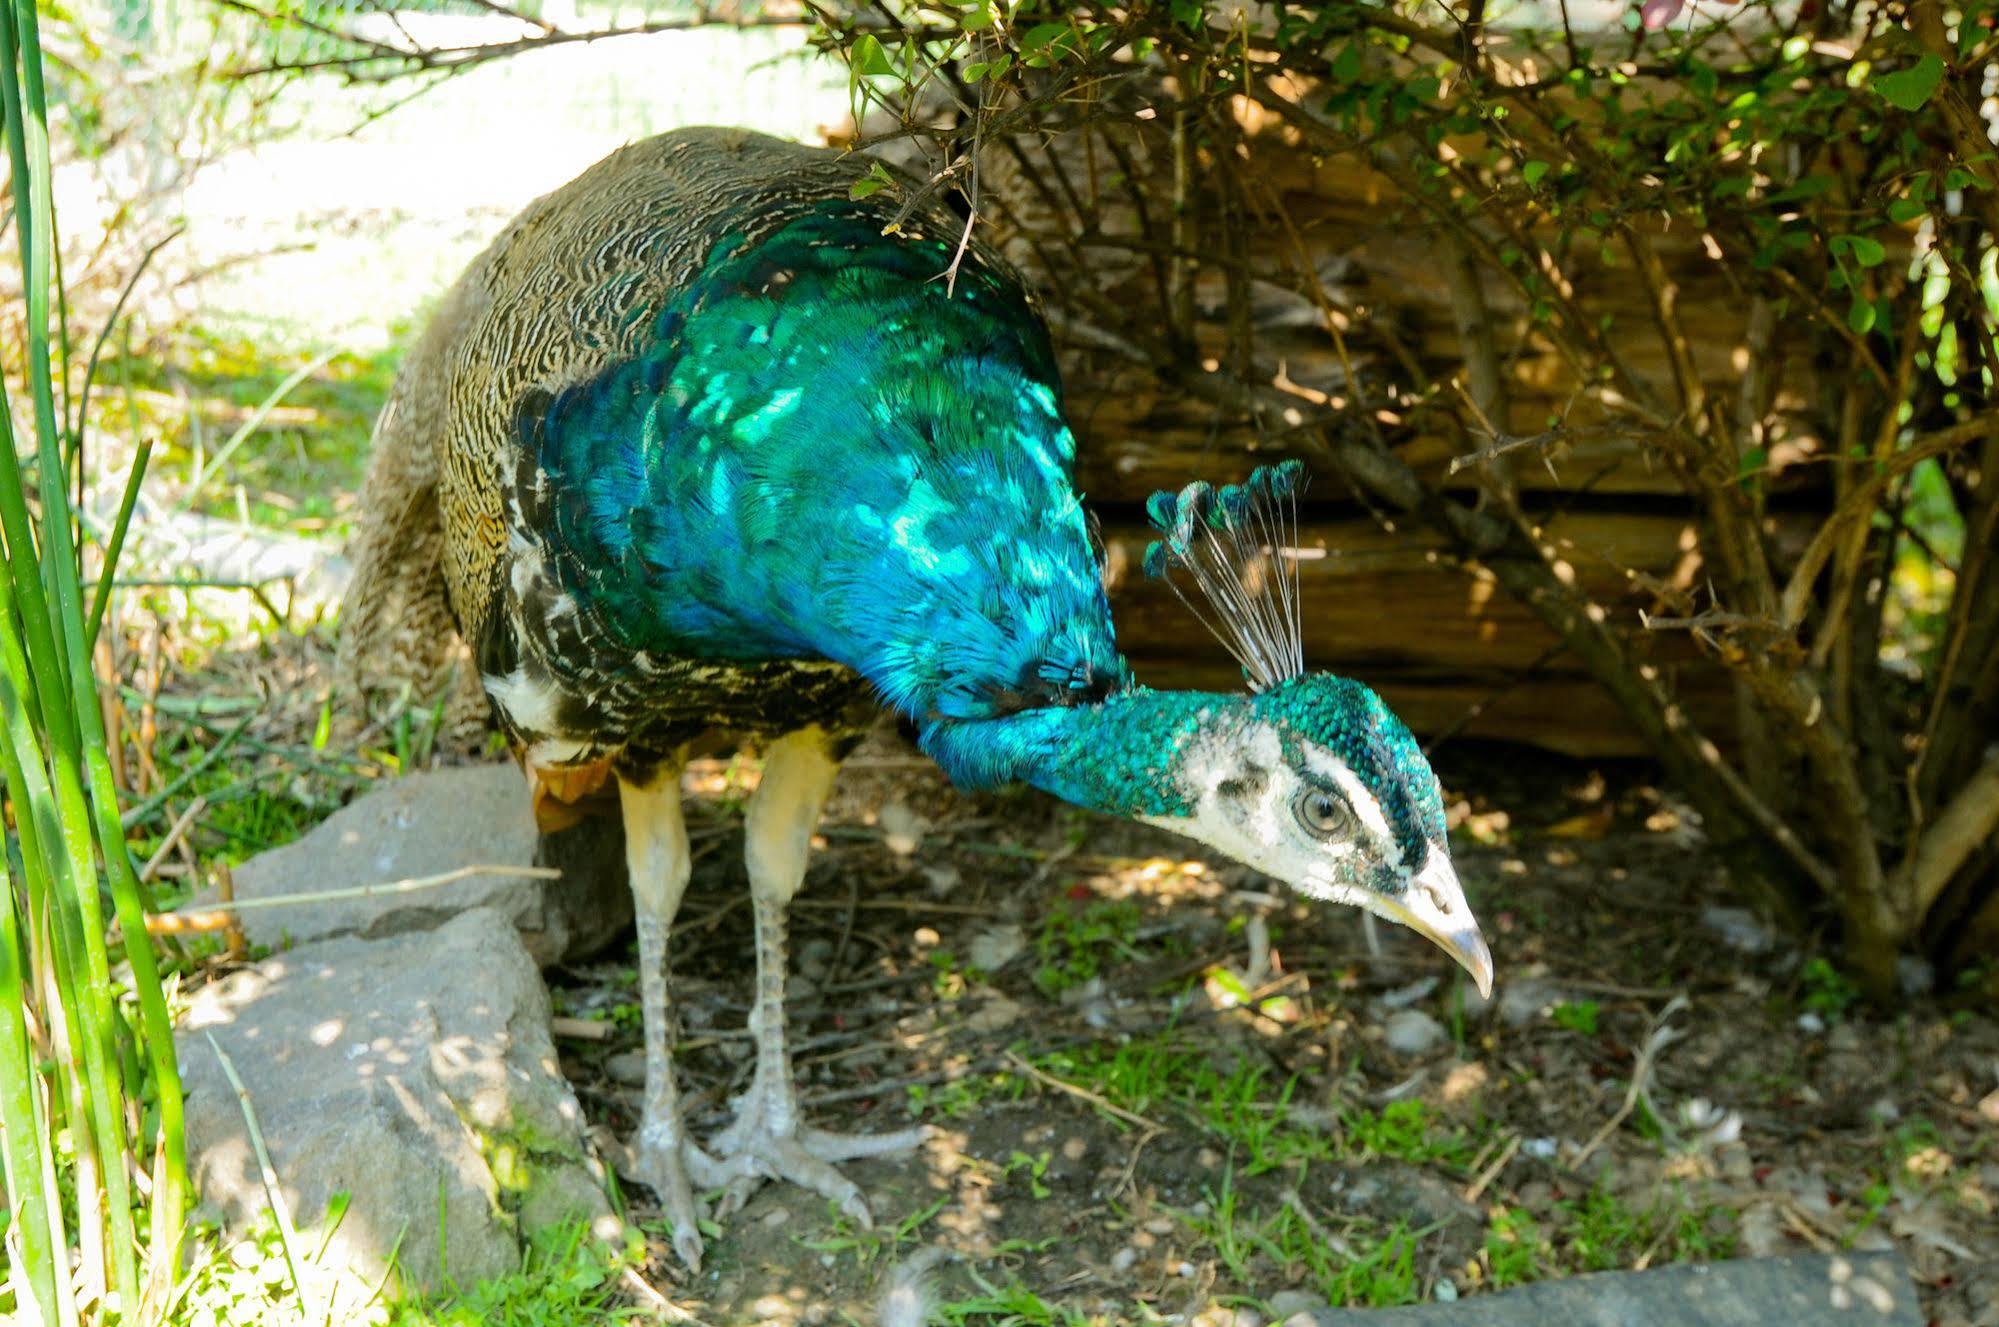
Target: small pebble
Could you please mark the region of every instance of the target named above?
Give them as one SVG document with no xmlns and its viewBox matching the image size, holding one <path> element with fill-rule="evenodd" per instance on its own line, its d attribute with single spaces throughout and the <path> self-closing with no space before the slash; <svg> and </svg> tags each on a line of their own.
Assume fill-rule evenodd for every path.
<svg viewBox="0 0 1999 1327">
<path fill-rule="evenodd" d="M 798 947 L 795 965 L 797 972 L 816 981 L 825 979 L 836 949 L 834 943 L 822 937 L 814 937 Z"/>
<path fill-rule="evenodd" d="M 884 806 L 879 814 L 878 825 L 883 832 L 884 842 L 894 854 L 906 857 L 914 854 L 929 826 L 928 820 L 899 801 Z"/>
<path fill-rule="evenodd" d="M 1521 1154 L 1530 1159 L 1547 1161 L 1552 1160 L 1557 1155 L 1558 1143 L 1554 1137 L 1542 1137 L 1525 1140 L 1521 1148 Z"/>
<path fill-rule="evenodd" d="M 1118 1251 L 1111 1259 L 1110 1266 L 1113 1272 L 1121 1275 L 1130 1271 L 1138 1262 L 1140 1255 L 1139 1250 L 1133 1247 L 1127 1246 Z"/>
<path fill-rule="evenodd" d="M 972 966 L 988 973 L 996 972 L 1026 950 L 1027 942 L 1024 928 L 1017 924 L 1002 924 L 985 928 L 974 935 L 967 949 L 967 958 Z"/>
<path fill-rule="evenodd" d="M 1753 954 L 1765 952 L 1773 944 L 1773 937 L 1769 929 L 1749 910 L 1735 907 L 1708 907 L 1701 915 L 1702 925 L 1716 933 L 1725 945 L 1741 952 Z"/>
<path fill-rule="evenodd" d="M 1553 983 L 1531 979 L 1504 986 L 1497 999 L 1500 1020 L 1508 1026 L 1519 1027 L 1534 1022 L 1564 998 L 1564 993 Z"/>
<path fill-rule="evenodd" d="M 1442 1043 L 1447 1035 L 1443 1026 L 1425 1011 L 1405 1008 L 1387 1019 L 1384 1025 L 1384 1040 L 1390 1049 L 1402 1055 L 1414 1056 L 1425 1054 Z"/>
<path fill-rule="evenodd" d="M 1817 1035 L 1823 1033 L 1827 1026 L 1825 1021 L 1817 1012 L 1807 1011 L 1800 1014 L 1796 1020 L 1796 1026 L 1802 1031 L 1810 1035 Z"/>
<path fill-rule="evenodd" d="M 784 1224 L 792 1217 L 789 1208 L 777 1207 L 766 1213 L 762 1219 L 762 1225 L 773 1228 Z"/>
<path fill-rule="evenodd" d="M 1429 976 L 1407 985 L 1384 993 L 1375 1001 L 1382 1009 L 1391 1011 L 1408 1007 L 1425 998 L 1439 986 L 1441 978 Z"/>
<path fill-rule="evenodd" d="M 1328 1301 L 1322 1296 L 1310 1291 L 1293 1289 L 1276 1292 L 1266 1301 L 1274 1318 L 1284 1321 L 1298 1314 L 1309 1314 L 1318 1309 L 1328 1307 Z"/>
<path fill-rule="evenodd" d="M 645 1054 L 641 1049 L 612 1054 L 604 1063 L 604 1071 L 614 1082 L 629 1086 L 643 1086 L 645 1079 Z"/>
</svg>

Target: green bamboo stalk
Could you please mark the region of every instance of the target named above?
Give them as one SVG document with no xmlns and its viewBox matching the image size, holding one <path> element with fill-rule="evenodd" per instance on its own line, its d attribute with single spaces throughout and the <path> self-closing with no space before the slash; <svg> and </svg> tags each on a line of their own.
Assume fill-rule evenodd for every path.
<svg viewBox="0 0 1999 1327">
<path fill-rule="evenodd" d="M 90 653 L 90 633 L 86 632 L 77 552 L 65 503 L 50 500 L 45 493 L 43 565 L 52 568 L 69 671 L 96 836 L 109 878 L 139 1001 L 149 1059 L 158 1087 L 168 1184 L 153 1200 L 165 1204 L 164 1220 L 178 1230 L 185 1207 L 186 1178 L 181 1083 L 157 963 L 144 929 L 145 905 L 124 838 Z M 52 397 L 47 342 L 49 256 L 54 251 L 52 194 L 45 96 L 35 0 L 15 0 L 26 104 L 9 121 L 24 128 L 32 172 L 29 178 L 38 271 L 25 287 L 30 311 L 30 350 L 38 431 L 38 453 L 45 476 L 52 463 L 60 467 L 60 435 Z M 137 1242 L 131 1223 L 128 1175 L 121 1164 L 110 1170 L 113 1234 L 120 1239 L 119 1285 L 128 1309 L 138 1305 Z M 102 964 L 108 1005 L 108 959 L 100 941 L 105 932 L 93 887 L 85 901 L 93 943 L 86 949 L 94 977 Z M 104 575 L 115 573 L 115 553 L 107 549 Z M 128 502 L 136 493 L 136 474 L 128 489 Z"/>
<path fill-rule="evenodd" d="M 54 234 L 46 107 L 35 0 L 0 0 L 0 81 L 27 316 L 26 374 L 35 422 L 40 528 L 31 517 L 4 393 L 0 387 L 0 535 L 6 550 L 0 589 L 0 758 L 24 849 L 20 888 L 4 900 L 16 945 L 7 962 L 39 964 L 40 1008 L 75 1060 L 54 1068 L 76 1151 L 79 1214 L 90 1218 L 82 1248 L 99 1270 L 108 1262 L 122 1316 L 141 1311 L 130 1161 L 160 1156 L 153 1211 L 154 1258 L 174 1261 L 186 1195 L 178 1075 L 155 959 L 144 932 L 144 906 L 123 835 L 90 652 L 103 601 L 86 614 L 54 392 L 49 336 Z M 132 1044 L 114 1000 L 97 871 L 100 856 L 124 935 L 140 1006 L 143 1046 L 159 1091 L 161 1132 L 155 1149 L 128 1128 L 122 1046 Z M 77 1320 L 68 1282 L 62 1214 L 55 1202 L 49 1119 L 30 1131 L 9 1127 L 10 1169 L 15 1147 L 33 1148 L 43 1167 L 43 1264 L 23 1269 L 38 1316 L 64 1327 Z M 31 1061 L 0 1057 L 1 1087 L 17 1125 L 24 1096 L 33 1115 L 41 1075 Z M 133 475 L 104 570 L 109 585 L 140 475 Z M 24 1237 L 33 1224 L 21 1192 L 9 1191 Z M 21 949 L 21 915 L 45 942 Z"/>
<path fill-rule="evenodd" d="M 58 1322 L 55 1276 L 61 1231 L 50 1227 L 49 1209 L 55 1178 L 35 1100 L 35 1066 L 25 1022 L 28 988 L 23 978 L 26 954 L 18 927 L 15 899 L 23 896 L 9 861 L 5 870 L 9 893 L 0 909 L 0 1131 L 5 1151 L 9 1196 L 12 1201 L 21 1257 L 11 1271 L 19 1299 L 31 1301 L 43 1322 Z M 10 710 L 19 706 L 11 687 L 0 681 L 0 702 Z"/>
<path fill-rule="evenodd" d="M 94 650 L 108 606 L 110 593 L 114 584 L 113 573 L 120 559 L 142 482 L 148 468 L 153 443 L 148 439 L 140 442 L 134 456 L 115 521 L 104 546 L 105 550 L 90 612 L 87 644 L 88 650 Z"/>
</svg>

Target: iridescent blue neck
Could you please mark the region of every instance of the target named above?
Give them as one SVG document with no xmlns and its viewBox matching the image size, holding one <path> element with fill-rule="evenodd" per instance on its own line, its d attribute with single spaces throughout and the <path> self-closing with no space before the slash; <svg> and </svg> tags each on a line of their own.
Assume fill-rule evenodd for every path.
<svg viewBox="0 0 1999 1327">
<path fill-rule="evenodd" d="M 1182 758 L 1197 732 L 1212 728 L 1219 713 L 1242 706 L 1246 697 L 1200 692 L 1163 692 L 1139 687 L 1094 704 L 1065 707 L 1038 707 L 1000 718 L 930 721 L 921 730 L 920 745 L 960 787 L 979 789 L 1024 782 L 1079 806 L 1123 816 L 1185 816 L 1192 811 L 1191 795 L 1179 775 Z"/>
</svg>

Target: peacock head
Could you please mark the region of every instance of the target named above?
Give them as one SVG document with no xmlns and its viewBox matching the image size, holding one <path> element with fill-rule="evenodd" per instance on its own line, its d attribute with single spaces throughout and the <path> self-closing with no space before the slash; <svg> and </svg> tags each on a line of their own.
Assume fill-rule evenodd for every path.
<svg viewBox="0 0 1999 1327">
<path fill-rule="evenodd" d="M 1173 571 L 1189 572 L 1202 602 L 1181 594 L 1241 662 L 1253 688 L 1249 695 L 1207 696 L 1182 719 L 1161 776 L 1172 784 L 1167 813 L 1140 817 L 1194 838 L 1319 900 L 1353 905 L 1409 927 L 1444 949 L 1489 995 L 1493 962 L 1450 860 L 1440 787 L 1414 736 L 1371 689 L 1351 679 L 1303 671 L 1296 574 L 1296 497 L 1303 471 L 1295 463 L 1258 470 L 1244 485 L 1215 489 L 1201 484 L 1155 496 L 1148 510 L 1162 537 L 1147 551 L 1147 571 L 1180 588 Z"/>
</svg>

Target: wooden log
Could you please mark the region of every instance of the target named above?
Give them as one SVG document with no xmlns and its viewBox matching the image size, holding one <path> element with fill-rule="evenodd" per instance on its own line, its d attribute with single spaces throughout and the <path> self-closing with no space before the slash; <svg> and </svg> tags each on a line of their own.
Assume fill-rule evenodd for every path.
<svg viewBox="0 0 1999 1327">
<path fill-rule="evenodd" d="M 1559 647 L 1559 639 L 1525 606 L 1500 589 L 1487 569 L 1455 563 L 1428 528 L 1385 530 L 1371 521 L 1314 521 L 1299 530 L 1301 623 L 1307 666 L 1349 674 L 1376 686 L 1421 736 L 1456 728 L 1483 701 L 1492 701 L 1464 730 L 1472 735 L 1526 741 L 1577 756 L 1638 755 L 1640 740 L 1608 697 Z M 1659 607 L 1628 576 L 1631 567 L 1683 588 L 1700 576 L 1698 548 L 1691 525 L 1669 514 L 1587 513 L 1551 518 L 1543 537 L 1614 626 L 1629 630 L 1634 656 L 1660 670 L 1695 720 L 1721 742 L 1733 734 L 1729 679 L 1686 632 L 1645 633 L 1637 613 Z M 1140 525 L 1116 522 L 1103 529 L 1108 584 L 1119 637 L 1141 679 L 1151 685 L 1240 689 L 1240 671 L 1168 585 L 1144 577 L 1138 570 L 1151 533 Z"/>
<path fill-rule="evenodd" d="M 1550 669 L 1496 682 L 1426 675 L 1404 669 L 1331 667 L 1368 685 L 1427 743 L 1440 737 L 1524 743 L 1580 759 L 1639 758 L 1652 754 L 1611 698 L 1591 677 L 1570 671 Z M 1241 674 L 1225 659 L 1181 655 L 1132 657 L 1135 675 L 1148 686 L 1234 692 L 1244 689 Z M 1730 741 L 1734 710 L 1729 680 L 1720 669 L 1706 666 L 1678 671 L 1671 679 L 1690 718 L 1725 747 Z"/>
</svg>

